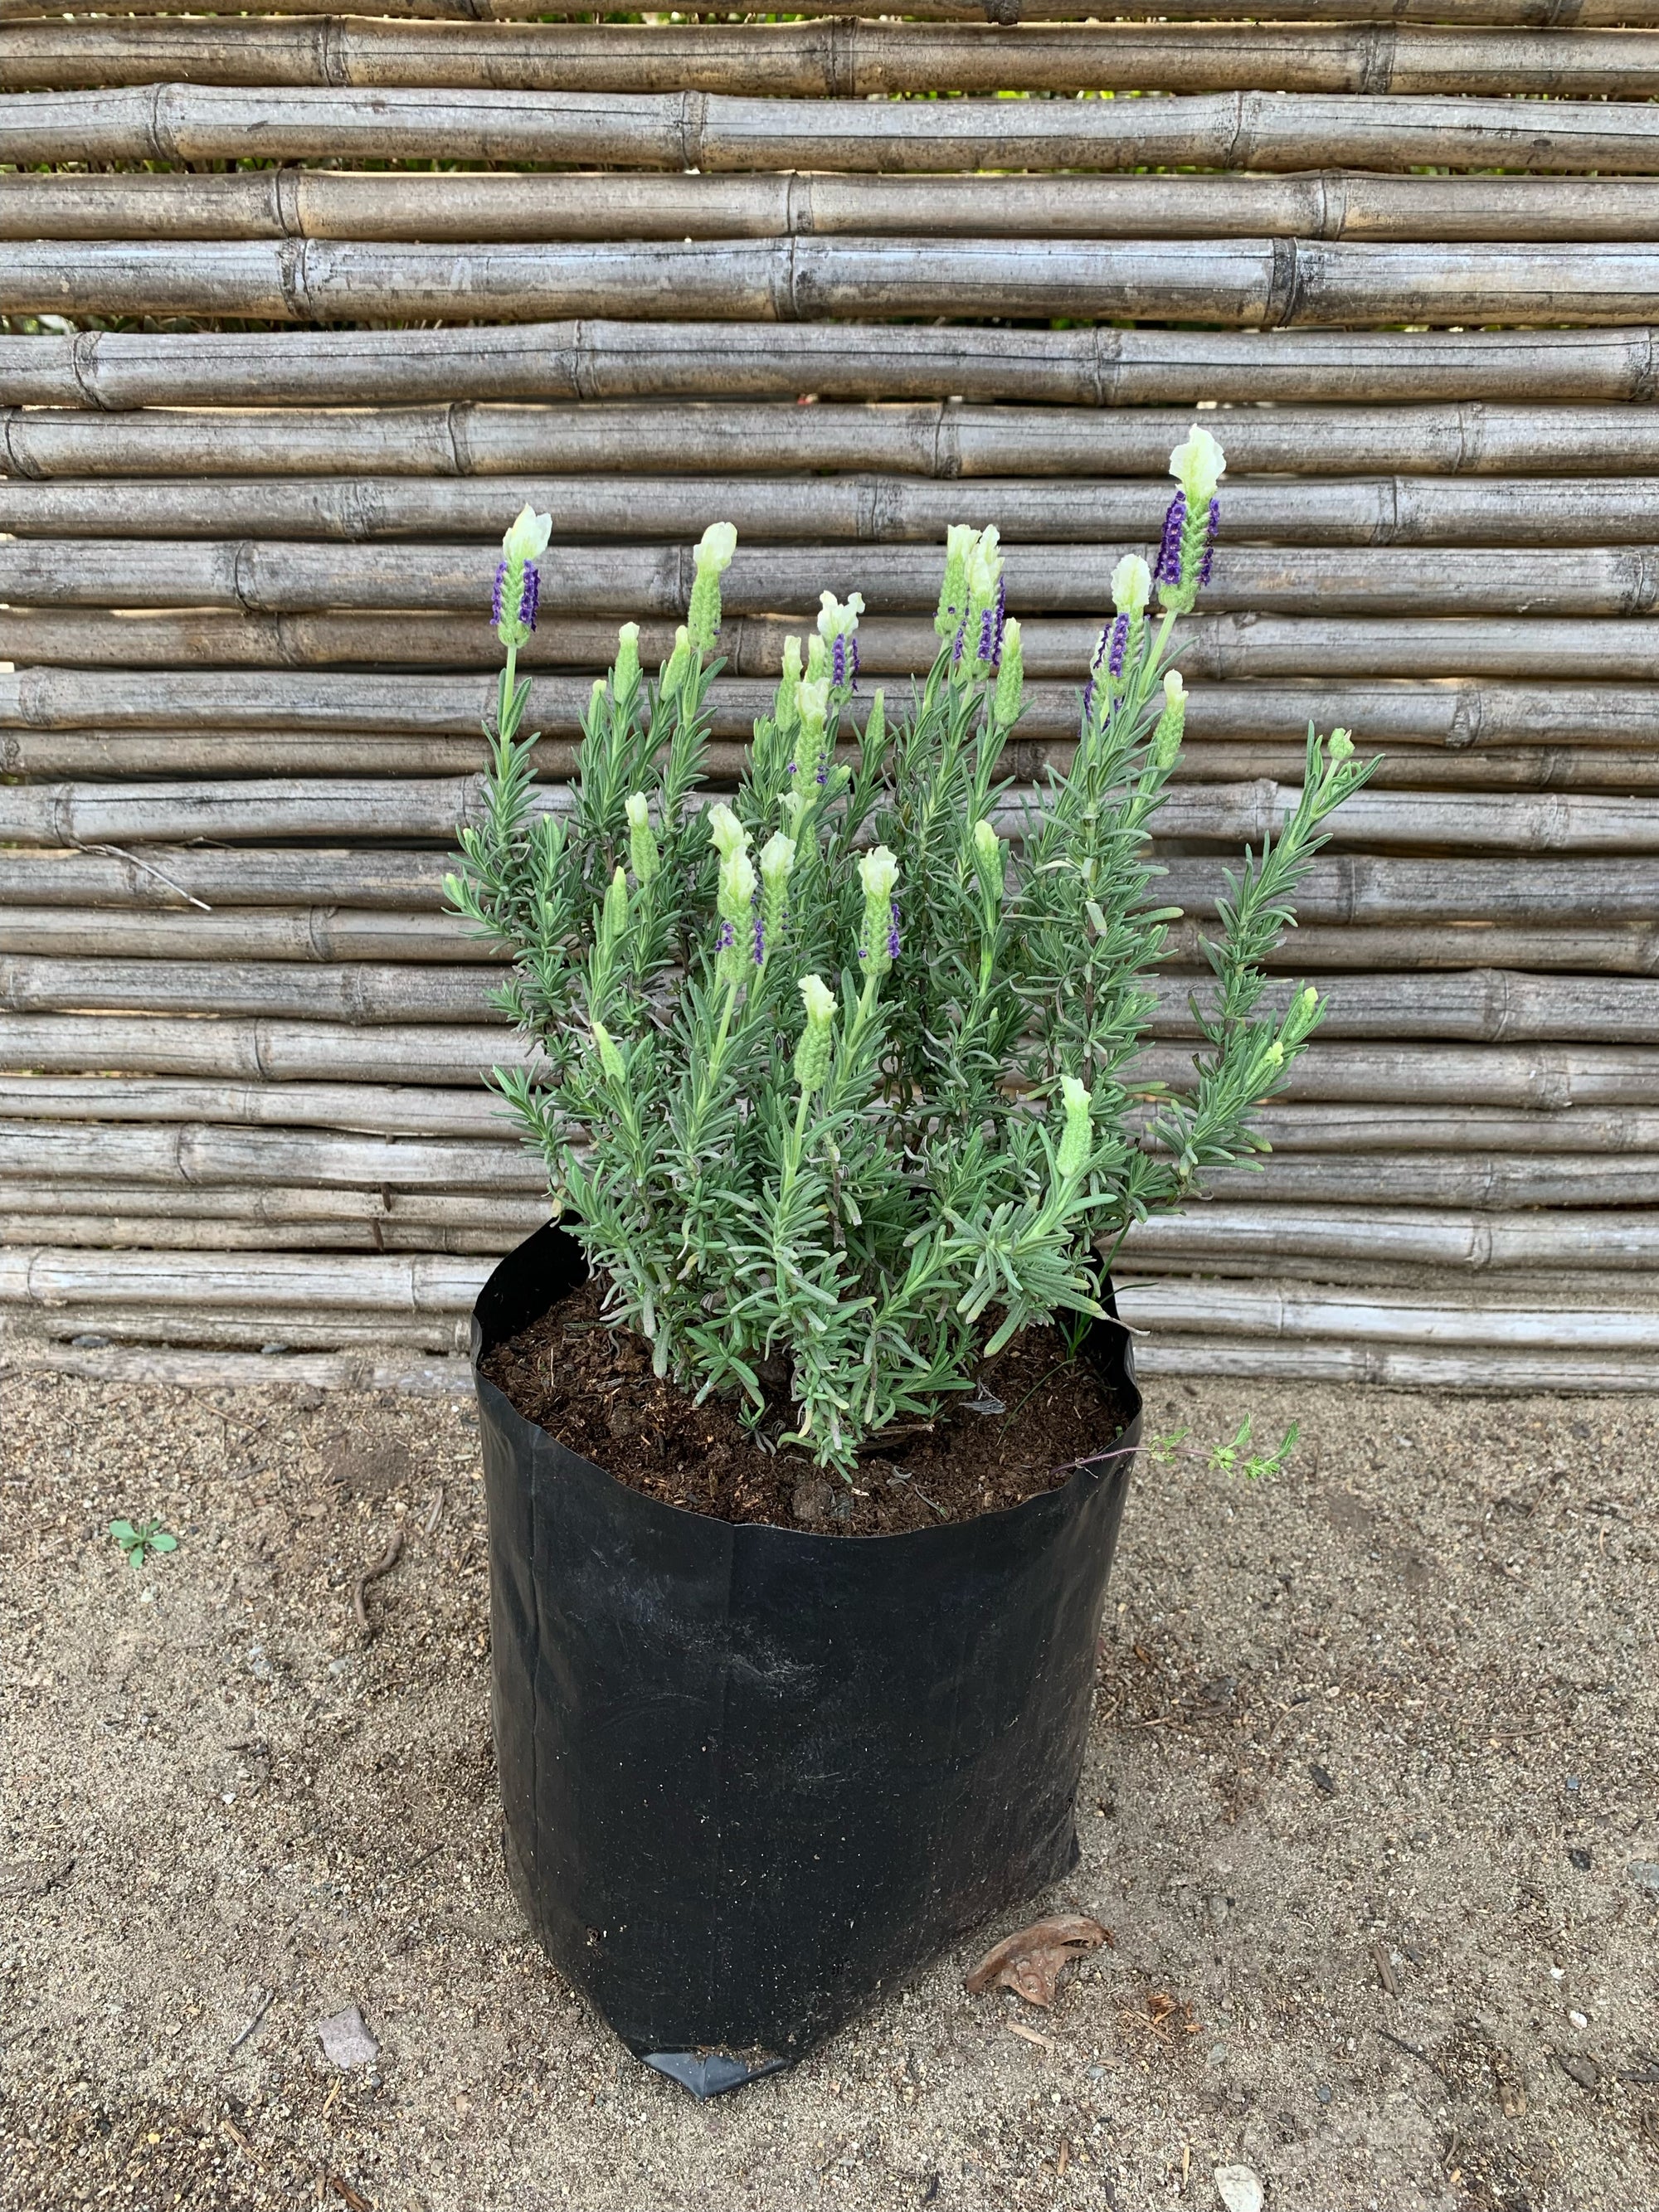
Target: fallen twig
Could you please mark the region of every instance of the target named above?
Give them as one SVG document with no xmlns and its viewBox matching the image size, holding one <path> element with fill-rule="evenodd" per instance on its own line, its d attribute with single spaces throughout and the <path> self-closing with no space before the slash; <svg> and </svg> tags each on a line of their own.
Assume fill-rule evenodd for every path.
<svg viewBox="0 0 1659 2212">
<path fill-rule="evenodd" d="M 442 1517 L 446 1502 L 445 1486 L 441 1481 L 436 1486 L 435 1493 L 422 1530 L 423 1535 L 428 1539 L 435 1534 Z"/>
<path fill-rule="evenodd" d="M 1444 2082 L 1448 2078 L 1434 2060 L 1422 2048 L 1395 2034 L 1386 2027 L 1376 2026 L 1375 2031 L 1379 2036 L 1425 2065 Z"/>
<path fill-rule="evenodd" d="M 273 1988 L 263 1994 L 251 2019 L 228 2047 L 228 2056 L 234 2053 L 250 2039 L 261 2023 L 274 2002 L 276 1992 Z"/>
<path fill-rule="evenodd" d="M 364 1594 L 368 1584 L 389 1572 L 401 1557 L 404 1540 L 403 1524 L 398 1523 L 394 1527 L 381 1556 L 364 1570 L 356 1579 L 353 1597 L 354 1613 L 359 1626 L 367 1632 L 370 1626 L 366 1608 Z"/>
</svg>

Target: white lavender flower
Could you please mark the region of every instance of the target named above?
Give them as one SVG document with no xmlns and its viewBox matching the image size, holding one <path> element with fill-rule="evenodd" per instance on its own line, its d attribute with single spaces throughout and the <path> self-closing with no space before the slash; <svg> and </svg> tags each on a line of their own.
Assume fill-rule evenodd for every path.
<svg viewBox="0 0 1659 2212">
<path fill-rule="evenodd" d="M 688 628 L 692 645 L 699 653 L 706 655 L 713 651 L 720 624 L 720 579 L 732 562 L 738 542 L 735 526 L 721 522 L 709 525 L 695 551 L 695 574 L 688 614 Z"/>
</svg>

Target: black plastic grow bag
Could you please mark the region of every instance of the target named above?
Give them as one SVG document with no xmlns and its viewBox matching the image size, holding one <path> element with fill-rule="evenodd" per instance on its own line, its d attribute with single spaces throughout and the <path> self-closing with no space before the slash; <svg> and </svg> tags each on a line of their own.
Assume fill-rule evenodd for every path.
<svg viewBox="0 0 1659 2212">
<path fill-rule="evenodd" d="M 1133 1411 L 1128 1427 L 1061 1486 L 1010 1510 L 916 1533 L 857 1538 L 708 1519 L 635 1492 L 520 1415 L 476 1363 L 586 1279 L 580 1248 L 556 1225 L 538 1232 L 497 1267 L 477 1302 L 472 1334 L 490 1528 L 495 1729 L 512 1885 L 547 1951 L 633 2051 L 705 2095 L 793 2062 L 976 1923 L 1048 1885 L 1076 1863 L 1073 1809 L 1091 1703 L 1097 1625 L 1141 1419 L 1128 1336 L 1115 1322 L 1095 1324 L 1085 1348 Z"/>
</svg>

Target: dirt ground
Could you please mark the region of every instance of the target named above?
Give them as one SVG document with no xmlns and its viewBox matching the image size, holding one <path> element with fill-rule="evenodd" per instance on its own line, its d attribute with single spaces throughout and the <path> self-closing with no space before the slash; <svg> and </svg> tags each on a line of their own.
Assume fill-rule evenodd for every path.
<svg viewBox="0 0 1659 2212">
<path fill-rule="evenodd" d="M 1166 1384 L 1152 1391 L 1151 1427 L 1212 1443 L 1249 1412 L 1265 1432 L 1299 1417 L 1305 1444 L 1284 1476 L 1249 1486 L 1182 1455 L 1138 1473 L 1110 1595 L 1077 1873 L 1044 1902 L 1097 1914 L 1115 1937 L 1066 1982 L 1051 2015 L 962 1989 L 976 1951 L 1024 1916 L 1006 1916 L 798 2071 L 702 2106 L 626 2056 L 528 1942 L 501 1877 L 488 1716 L 485 1558 L 475 1424 L 464 1406 L 294 1391 L 126 1390 L 22 1372 L 0 1379 L 0 1650 L 5 1730 L 0 1780 L 0 2203 L 13 2208 L 377 2208 L 379 2212 L 667 2212 L 667 2208 L 1215 2208 L 1217 2166 L 1252 2167 L 1272 2212 L 1659 2208 L 1659 1828 L 1652 1646 L 1659 1405 L 1649 1401 L 1461 1401 L 1329 1388 Z M 322 2052 L 314 2024 L 355 2003 L 380 2048 L 377 2063 L 342 2072 Z M 160 1518 L 179 1549 L 136 1572 L 105 1531 L 112 1518 Z M 403 1558 L 366 1592 L 371 1635 L 353 1620 L 352 1586 L 398 1521 Z"/>
</svg>

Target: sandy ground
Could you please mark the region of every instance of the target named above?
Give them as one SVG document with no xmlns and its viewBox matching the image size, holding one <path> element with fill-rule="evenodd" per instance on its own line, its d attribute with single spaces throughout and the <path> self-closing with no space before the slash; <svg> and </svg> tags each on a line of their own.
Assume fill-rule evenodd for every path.
<svg viewBox="0 0 1659 2212">
<path fill-rule="evenodd" d="M 528 1942 L 501 1879 L 487 1709 L 486 1589 L 475 1427 L 465 1407 L 284 1391 L 104 1393 L 86 1382 L 17 1374 L 0 1382 L 0 1626 L 4 1720 L 0 1909 L 0 2203 L 15 2208 L 609 2208 L 1216 2207 L 1218 2164 L 1253 2167 L 1273 2212 L 1659 2208 L 1658 1826 L 1652 1649 L 1659 1407 L 1649 1401 L 1450 1401 L 1375 1392 L 1167 1385 L 1153 1393 L 1152 1426 L 1217 1439 L 1248 1409 L 1267 1430 L 1299 1415 L 1307 1443 L 1285 1477 L 1249 1486 L 1181 1456 L 1139 1474 L 1111 1593 L 1077 1874 L 1047 1900 L 1097 1913 L 1115 1940 L 1073 1975 L 1051 2015 L 962 1990 L 972 1942 L 794 2074 L 702 2106 L 626 2056 Z M 323 2055 L 314 2023 L 354 2003 L 380 2047 L 378 2063 L 343 2072 Z M 136 1573 L 104 1531 L 112 1517 L 161 1517 L 179 1550 Z M 373 1635 L 355 1626 L 350 1588 L 400 1518 L 404 1557 L 368 1592 Z"/>
</svg>

